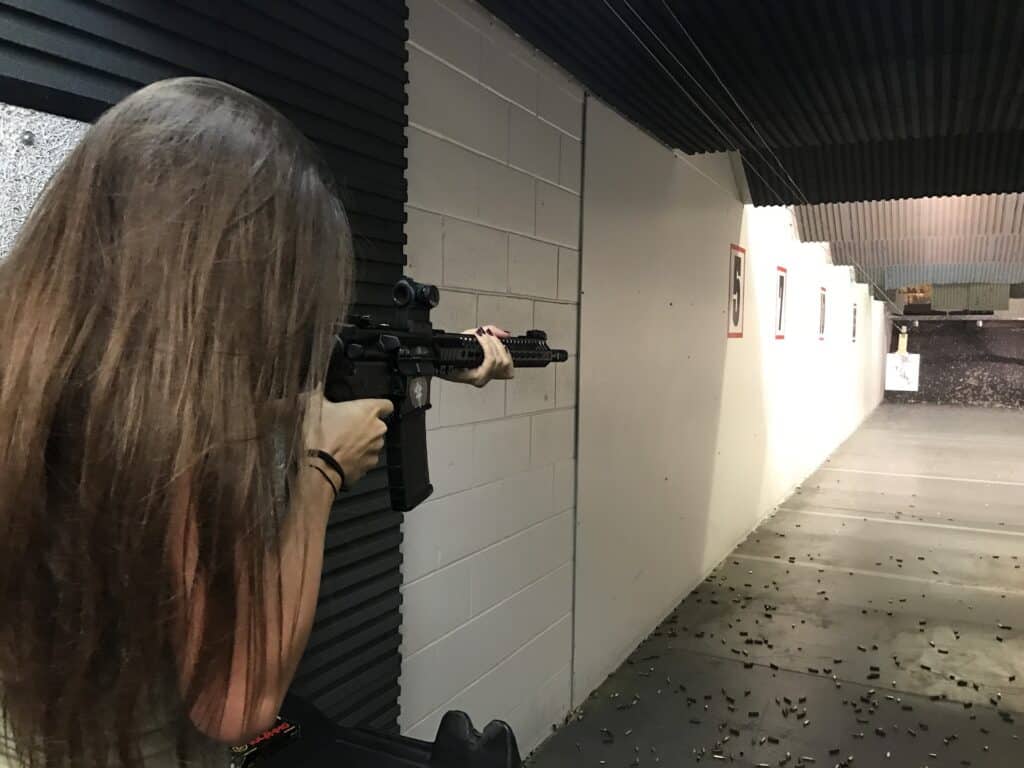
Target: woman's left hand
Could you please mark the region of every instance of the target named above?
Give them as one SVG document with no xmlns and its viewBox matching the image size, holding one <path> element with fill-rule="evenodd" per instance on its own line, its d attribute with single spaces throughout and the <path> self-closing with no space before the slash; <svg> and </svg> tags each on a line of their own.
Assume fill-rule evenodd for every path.
<svg viewBox="0 0 1024 768">
<path fill-rule="evenodd" d="M 494 325 L 488 325 L 473 329 L 462 332 L 467 335 L 475 335 L 484 352 L 484 361 L 479 367 L 472 369 L 454 369 L 444 376 L 447 380 L 482 387 L 493 379 L 508 380 L 514 377 L 513 361 L 510 353 L 500 339 L 509 338 L 512 334 Z"/>
</svg>

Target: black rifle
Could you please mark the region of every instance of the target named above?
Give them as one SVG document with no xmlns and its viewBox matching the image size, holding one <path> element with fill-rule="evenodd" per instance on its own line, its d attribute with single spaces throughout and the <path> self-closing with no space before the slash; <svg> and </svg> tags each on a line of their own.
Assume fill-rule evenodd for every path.
<svg viewBox="0 0 1024 768">
<path fill-rule="evenodd" d="M 437 306 L 440 298 L 436 286 L 419 283 L 403 276 L 394 286 L 393 296 L 397 311 L 392 323 L 374 323 L 370 316 L 352 317 L 337 335 L 325 385 L 326 398 L 335 402 L 368 398 L 390 399 L 396 408 L 389 421 L 385 443 L 391 501 L 395 511 L 406 511 L 414 508 L 431 494 L 426 444 L 425 412 L 430 408 L 430 378 L 457 369 L 471 369 L 483 364 L 483 350 L 475 336 L 434 330 L 429 321 L 429 310 Z M 501 339 L 510 352 L 515 367 L 545 367 L 550 363 L 568 361 L 567 351 L 549 349 L 545 331 L 529 330 L 526 335 Z"/>
</svg>

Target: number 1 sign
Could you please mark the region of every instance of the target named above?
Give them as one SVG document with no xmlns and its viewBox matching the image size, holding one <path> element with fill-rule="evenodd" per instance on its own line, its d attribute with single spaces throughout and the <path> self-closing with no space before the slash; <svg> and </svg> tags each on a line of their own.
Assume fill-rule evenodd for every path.
<svg viewBox="0 0 1024 768">
<path fill-rule="evenodd" d="M 785 339 L 786 319 L 786 290 L 788 274 L 786 267 L 778 266 L 777 271 L 776 300 L 775 329 L 775 339 L 781 340 Z"/>
</svg>

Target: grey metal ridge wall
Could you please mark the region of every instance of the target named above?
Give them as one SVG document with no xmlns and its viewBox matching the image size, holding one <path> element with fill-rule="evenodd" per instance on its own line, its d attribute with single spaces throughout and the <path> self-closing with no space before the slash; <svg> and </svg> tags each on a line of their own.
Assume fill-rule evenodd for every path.
<svg viewBox="0 0 1024 768">
<path fill-rule="evenodd" d="M 836 264 L 856 264 L 870 272 L 876 280 L 883 279 L 887 288 L 924 283 L 1013 283 L 1024 279 L 1024 195 L 1016 193 L 814 205 L 794 207 L 800 238 L 805 241 L 830 242 L 833 260 Z"/>
<path fill-rule="evenodd" d="M 809 242 L 854 242 L 932 238 L 969 238 L 981 236 L 1024 236 L 1024 193 L 937 197 L 871 202 L 825 204 L 810 206 L 794 206 L 801 241 Z"/>
</svg>

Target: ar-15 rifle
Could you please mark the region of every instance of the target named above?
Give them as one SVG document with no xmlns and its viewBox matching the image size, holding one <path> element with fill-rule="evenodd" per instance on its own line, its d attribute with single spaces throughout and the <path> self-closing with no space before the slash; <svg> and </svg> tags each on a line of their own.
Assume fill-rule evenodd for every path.
<svg viewBox="0 0 1024 768">
<path fill-rule="evenodd" d="M 429 310 L 438 305 L 440 298 L 437 287 L 403 277 L 394 285 L 393 296 L 397 311 L 393 323 L 374 323 L 370 316 L 352 317 L 337 335 L 325 385 L 325 397 L 335 402 L 366 398 L 390 399 L 395 405 L 385 440 L 389 483 L 392 506 L 397 511 L 410 511 L 433 492 L 429 477 L 426 441 L 425 414 L 430 407 L 430 377 L 457 369 L 471 369 L 483 364 L 483 350 L 475 336 L 434 330 L 429 321 Z M 515 367 L 545 367 L 550 363 L 568 361 L 567 351 L 549 349 L 545 331 L 529 330 L 526 335 L 501 339 L 510 353 Z"/>
</svg>

